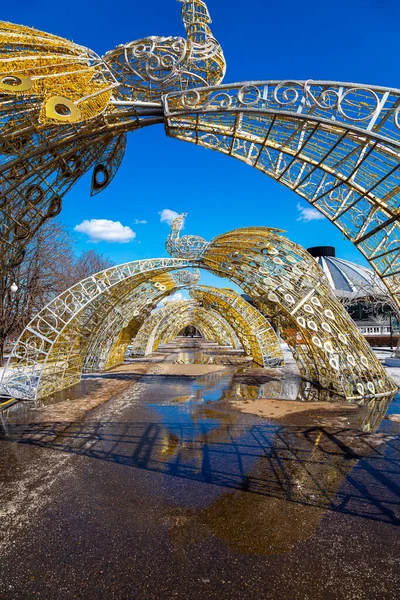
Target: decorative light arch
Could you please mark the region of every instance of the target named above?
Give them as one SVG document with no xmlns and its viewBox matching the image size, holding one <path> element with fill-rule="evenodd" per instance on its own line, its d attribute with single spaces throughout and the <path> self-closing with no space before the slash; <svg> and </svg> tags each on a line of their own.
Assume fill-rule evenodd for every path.
<svg viewBox="0 0 400 600">
<path fill-rule="evenodd" d="M 279 342 L 272 327 L 262 314 L 248 303 L 238 294 L 231 290 L 220 290 L 206 286 L 191 288 L 191 295 L 207 312 L 210 318 L 219 318 L 228 323 L 236 339 L 231 336 L 230 345 L 237 348 L 241 346 L 247 354 L 252 356 L 254 362 L 260 366 L 274 366 L 283 364 L 283 357 Z M 153 314 L 142 326 L 133 344 L 132 353 L 136 355 L 146 356 L 152 353 L 164 339 L 169 341 L 179 333 L 184 327 L 179 320 L 173 305 Z M 183 303 L 179 308 L 183 314 L 187 311 L 192 310 L 194 320 L 194 305 Z M 164 328 L 169 328 L 171 323 L 171 332 L 166 336 Z M 189 324 L 196 325 L 197 321 L 193 320 Z"/>
<path fill-rule="evenodd" d="M 132 311 L 134 306 L 142 307 L 144 318 L 148 315 L 148 309 L 169 291 L 182 284 L 173 279 L 160 281 L 157 276 L 168 277 L 170 271 L 196 267 L 201 267 L 234 281 L 247 292 L 263 315 L 274 322 L 282 336 L 289 345 L 305 379 L 351 399 L 388 395 L 397 389 L 343 307 L 335 297 L 320 267 L 304 249 L 288 240 L 276 230 L 258 227 L 236 230 L 220 236 L 208 243 L 195 236 L 179 237 L 179 228 L 183 223 L 182 215 L 167 242 L 170 252 L 178 258 L 144 260 L 108 269 L 81 282 L 49 303 L 32 321 L 18 340 L 2 378 L 3 389 L 16 397 L 35 398 L 69 386 L 79 381 L 87 358 L 91 356 L 90 345 L 97 331 L 102 331 L 102 340 L 107 339 L 110 315 L 123 319 L 119 306 L 123 306 Z M 128 323 L 116 320 L 120 324 L 113 329 L 116 337 Z M 100 339 L 91 345 L 101 349 Z M 180 258 L 180 252 L 189 258 Z"/>
<path fill-rule="evenodd" d="M 100 57 L 95 52 L 61 38 L 21 26 L 0 22 L 0 219 L 1 260 L 4 269 L 22 260 L 24 247 L 44 221 L 61 211 L 62 198 L 85 172 L 93 166 L 92 195 L 100 192 L 112 181 L 123 159 L 127 132 L 164 122 L 167 135 L 218 151 L 243 161 L 290 188 L 318 209 L 354 243 L 382 279 L 400 310 L 400 89 L 327 81 L 255 81 L 222 85 L 226 66 L 222 48 L 212 35 L 210 15 L 204 0 L 180 0 L 186 37 L 150 37 L 120 46 Z"/>
<path fill-rule="evenodd" d="M 386 285 L 400 309 L 400 229 L 399 225 L 400 197 L 400 91 L 386 88 L 321 81 L 263 81 L 220 86 L 167 94 L 163 100 L 167 135 L 218 151 L 242 161 L 290 188 L 318 209 L 348 237 L 367 259 Z"/>
<path fill-rule="evenodd" d="M 290 347 L 304 378 L 351 399 L 360 398 L 366 395 L 384 395 L 395 390 L 395 386 L 365 340 L 360 334 L 350 316 L 334 295 L 320 267 L 305 249 L 284 237 L 279 230 L 259 227 L 254 227 L 235 230 L 217 237 L 209 243 L 191 235 L 179 238 L 185 215 L 181 215 L 172 226 L 172 231 L 167 241 L 167 247 L 172 255 L 200 261 L 201 266 L 238 284 L 253 300 L 260 312 L 273 322 Z"/>
<path fill-rule="evenodd" d="M 155 312 L 145 320 L 133 341 L 131 354 L 136 357 L 148 356 L 158 349 L 159 345 L 173 339 L 188 325 L 192 325 L 201 331 L 204 337 L 209 340 L 213 339 L 221 345 L 230 346 L 237 349 L 241 347 L 235 332 L 223 316 L 215 311 L 206 312 L 198 303 L 185 300 L 174 303 L 169 303 L 164 307 Z M 207 322 L 214 332 L 210 337 Z"/>
<path fill-rule="evenodd" d="M 195 301 L 191 300 L 185 300 L 176 307 L 172 306 L 167 309 L 160 320 L 152 331 L 147 341 L 146 348 L 146 352 L 151 348 L 155 352 L 161 344 L 167 344 L 175 339 L 184 328 L 188 326 L 193 326 L 199 329 L 207 340 L 214 341 L 220 346 L 233 347 L 236 342 L 235 335 L 226 319 L 215 311 L 207 311 Z M 135 342 L 134 349 L 138 347 Z"/>
<path fill-rule="evenodd" d="M 163 297 L 181 285 L 167 274 L 173 270 L 184 269 L 189 265 L 188 261 L 168 258 L 136 261 L 105 270 L 80 282 L 53 300 L 34 317 L 21 335 L 14 348 L 7 365 L 2 374 L 0 389 L 17 398 L 33 398 L 46 396 L 53 392 L 70 386 L 79 381 L 83 371 L 101 367 L 101 362 L 107 354 L 103 349 L 103 343 L 107 346 L 118 332 L 127 325 L 120 307 L 131 310 L 134 317 L 137 309 L 144 319 Z M 114 332 L 110 337 L 110 326 Z M 103 334 L 98 338 L 98 331 Z"/>
<path fill-rule="evenodd" d="M 177 278 L 177 273 L 163 273 L 132 287 L 128 287 L 116 298 L 115 302 L 109 310 L 100 317 L 96 315 L 97 323 L 87 342 L 83 369 L 84 373 L 104 370 L 106 363 L 109 367 L 115 366 L 117 358 L 122 355 L 122 362 L 127 347 L 130 340 L 137 332 L 143 322 L 160 301 L 166 296 L 174 293 L 183 286 Z M 199 274 L 188 273 L 188 277 L 194 282 L 199 280 Z M 132 336 L 127 340 L 129 332 Z"/>
<path fill-rule="evenodd" d="M 213 309 L 221 313 L 232 327 L 240 340 L 243 348 L 247 354 L 252 356 L 254 362 L 262 367 L 282 365 L 284 361 L 282 351 L 277 337 L 271 325 L 265 317 L 242 297 L 232 290 L 226 289 L 221 290 L 206 286 L 198 286 L 190 290 L 191 296 L 208 309 Z"/>
<path fill-rule="evenodd" d="M 394 388 L 385 371 L 347 313 L 334 296 L 313 259 L 305 261 L 305 251 L 274 234 L 265 236 L 263 231 L 237 230 L 235 240 L 234 233 L 215 239 L 217 247 L 210 247 L 203 257 L 204 263 L 220 275 L 224 273 L 236 281 L 252 298 L 259 310 L 276 324 L 283 338 L 290 347 L 304 378 L 352 399 L 367 394 L 385 393 Z M 232 252 L 232 243 L 245 239 L 246 243 L 237 244 L 241 252 Z"/>
</svg>

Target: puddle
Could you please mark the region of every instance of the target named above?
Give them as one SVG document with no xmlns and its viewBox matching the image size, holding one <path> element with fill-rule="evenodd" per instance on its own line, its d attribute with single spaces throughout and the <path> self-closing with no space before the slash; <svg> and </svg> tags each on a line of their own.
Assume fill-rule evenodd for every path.
<svg viewBox="0 0 400 600">
<path fill-rule="evenodd" d="M 189 351 L 184 352 L 180 352 L 176 355 L 173 355 L 170 360 L 168 359 L 164 362 L 172 362 L 176 364 L 214 364 L 213 356 L 202 351 L 195 351 L 197 352 Z"/>
<path fill-rule="evenodd" d="M 275 380 L 259 384 L 247 384 L 235 380 L 234 374 L 245 375 L 247 367 L 229 366 L 223 370 L 194 378 L 171 377 L 169 382 L 165 376 L 148 373 L 139 379 L 149 385 L 159 401 L 149 404 L 165 424 L 171 422 L 194 426 L 201 429 L 201 435 L 208 431 L 214 431 L 232 423 L 237 419 L 239 405 L 241 400 L 251 405 L 251 402 L 265 399 L 283 402 L 295 401 L 310 404 L 314 402 L 326 402 L 347 404 L 344 399 L 325 390 L 320 389 L 290 373 L 282 380 Z M 388 418 L 393 415 L 400 415 L 400 396 L 396 396 L 393 401 L 386 399 L 369 400 L 359 403 L 359 410 L 352 412 L 351 427 L 366 432 L 400 433 L 400 422 Z M 56 404 L 67 400 L 72 403 L 100 389 L 102 380 L 121 377 L 132 378 L 130 374 L 107 373 L 101 378 L 94 379 L 88 378 L 71 387 L 39 401 L 35 404 L 28 402 L 20 402 L 2 413 L 2 417 L 15 422 L 20 418 L 27 420 L 39 408 Z M 173 364 L 209 364 L 214 361 L 213 350 L 204 343 L 205 350 L 199 349 L 198 340 L 189 340 L 175 348 L 173 344 L 163 350 L 166 356 L 163 362 Z M 275 415 L 275 420 L 264 416 L 264 421 L 275 424 L 279 421 Z M 215 356 L 224 349 L 216 348 Z M 343 421 L 343 425 L 351 426 L 349 421 Z M 228 405 L 232 399 L 236 404 Z"/>
<path fill-rule="evenodd" d="M 185 393 L 173 394 L 177 384 L 171 382 L 169 387 L 166 381 L 163 385 L 163 395 L 165 399 L 150 405 L 162 419 L 163 423 L 172 422 L 200 427 L 202 436 L 206 431 L 212 431 L 231 423 L 235 420 L 236 411 L 230 410 L 227 401 L 245 399 L 250 401 L 265 398 L 269 400 L 274 399 L 283 402 L 295 401 L 310 404 L 318 402 L 341 404 L 345 409 L 351 404 L 341 397 L 316 387 L 307 382 L 291 376 L 281 381 L 273 381 L 257 385 L 249 385 L 236 382 L 232 376 L 243 369 L 231 368 L 223 371 L 202 376 L 186 384 Z M 351 413 L 352 418 L 351 427 L 366 432 L 382 432 L 395 433 L 400 432 L 400 423 L 388 421 L 385 417 L 386 413 L 391 414 L 400 414 L 400 396 L 396 396 L 394 400 L 390 398 L 364 401 L 357 404 L 358 409 Z M 196 360 L 196 355 L 205 353 L 189 353 L 191 359 Z M 275 418 L 271 423 L 278 423 Z M 173 356 L 171 361 L 176 362 Z"/>
<path fill-rule="evenodd" d="M 227 411 L 216 410 L 218 401 L 223 397 L 225 391 L 231 384 L 233 373 L 224 371 L 215 373 L 200 377 L 186 385 L 185 393 L 174 396 L 173 392 L 177 384 L 163 382 L 163 394 L 168 398 L 157 403 L 153 403 L 149 405 L 161 419 L 163 424 L 172 423 L 182 425 L 195 426 L 199 435 L 203 436 L 207 432 L 214 430 L 232 422 L 232 418 Z M 172 397 L 168 397 L 172 391 Z"/>
<path fill-rule="evenodd" d="M 9 427 L 6 434 L 9 441 L 56 450 L 90 458 L 92 472 L 100 465 L 98 499 L 107 496 L 104 474 L 105 463 L 120 465 L 113 475 L 119 473 L 129 508 L 135 483 L 148 486 L 149 502 L 162 496 L 169 498 L 163 507 L 151 512 L 151 519 L 160 514 L 159 528 L 168 526 L 168 538 L 177 552 L 185 552 L 196 540 L 219 539 L 235 553 L 264 555 L 289 553 L 301 542 L 311 539 L 319 529 L 327 510 L 398 525 L 400 520 L 394 513 L 394 495 L 398 489 L 394 467 L 398 454 L 398 440 L 370 434 L 377 431 L 395 434 L 398 425 L 383 417 L 400 413 L 400 396 L 392 402 L 382 400 L 370 401 L 354 411 L 357 427 L 344 424 L 303 426 L 286 424 L 284 420 L 263 418 L 232 409 L 229 400 L 272 398 L 275 404 L 295 401 L 310 405 L 314 402 L 331 400 L 337 402 L 338 398 L 291 375 L 286 379 L 255 385 L 240 384 L 233 377 L 240 369 L 231 366 L 223 370 L 192 379 L 159 376 L 145 377 L 131 387 L 88 419 L 75 419 L 71 423 L 47 422 Z M 80 385 L 52 397 L 47 402 L 76 398 L 92 389 L 99 381 L 85 380 Z M 190 361 L 201 360 L 202 352 L 178 350 L 167 357 L 172 364 L 183 355 Z M 161 477 L 135 477 L 138 469 L 155 473 Z M 116 412 L 123 402 L 123 410 Z"/>
<path fill-rule="evenodd" d="M 29 417 L 35 415 L 37 410 L 44 407 L 55 405 L 61 402 L 68 401 L 73 402 L 82 397 L 98 390 L 101 386 L 101 381 L 93 379 L 83 379 L 78 383 L 68 388 L 59 391 L 47 397 L 34 402 L 30 401 L 20 401 L 1 413 L 2 417 L 6 419 L 10 422 L 21 419 L 29 421 Z"/>
</svg>

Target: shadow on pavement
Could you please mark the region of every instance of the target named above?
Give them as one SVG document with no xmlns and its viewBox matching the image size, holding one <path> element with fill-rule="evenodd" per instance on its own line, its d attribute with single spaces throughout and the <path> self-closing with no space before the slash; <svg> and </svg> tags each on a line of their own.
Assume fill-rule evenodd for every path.
<svg viewBox="0 0 400 600">
<path fill-rule="evenodd" d="M 23 425 L 9 425 L 0 434 L 0 441 L 29 445 L 76 454 L 90 458 L 227 488 L 317 507 L 396 525 L 400 525 L 400 465 L 399 460 L 400 440 L 381 434 L 368 434 L 346 429 L 328 429 L 321 427 L 293 427 L 267 424 L 242 427 L 228 425 L 211 431 L 206 425 L 150 422 L 105 422 L 48 422 Z"/>
</svg>

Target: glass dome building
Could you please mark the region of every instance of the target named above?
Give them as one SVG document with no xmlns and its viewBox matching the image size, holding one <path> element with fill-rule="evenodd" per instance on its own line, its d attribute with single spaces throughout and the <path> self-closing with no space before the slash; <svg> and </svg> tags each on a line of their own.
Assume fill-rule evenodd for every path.
<svg viewBox="0 0 400 600">
<path fill-rule="evenodd" d="M 387 291 L 373 270 L 355 263 L 336 257 L 336 252 L 334 247 L 330 246 L 318 246 L 306 249 L 318 262 L 325 274 L 331 287 L 339 298 L 348 298 L 352 299 L 363 298 L 369 296 L 387 296 Z"/>
<path fill-rule="evenodd" d="M 335 247 L 330 246 L 308 247 L 308 252 L 315 258 L 323 270 L 334 293 L 342 302 L 356 323 L 361 333 L 366 336 L 372 345 L 390 345 L 397 342 L 399 331 L 397 320 L 389 303 L 388 292 L 373 270 L 355 263 L 336 257 Z"/>
</svg>

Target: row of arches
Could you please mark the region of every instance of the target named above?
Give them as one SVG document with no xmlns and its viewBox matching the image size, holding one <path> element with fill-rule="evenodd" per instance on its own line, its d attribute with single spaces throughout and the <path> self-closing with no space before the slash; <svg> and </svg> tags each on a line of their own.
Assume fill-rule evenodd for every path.
<svg viewBox="0 0 400 600">
<path fill-rule="evenodd" d="M 168 306 L 152 315 L 143 325 L 135 339 L 132 350 L 133 356 L 147 356 L 156 350 L 162 342 L 166 343 L 174 339 L 185 326 L 192 325 L 202 332 L 202 321 L 206 320 L 209 324 L 213 324 L 216 333 L 212 339 L 221 345 L 230 346 L 235 349 L 242 348 L 247 355 L 252 357 L 254 363 L 260 366 L 274 366 L 283 364 L 283 356 L 278 339 L 271 325 L 259 311 L 253 307 L 234 291 L 226 289 L 220 290 L 206 286 L 197 286 L 190 289 L 190 294 L 194 301 L 190 302 L 183 302 Z M 218 331 L 216 321 L 220 323 L 223 331 Z"/>
<path fill-rule="evenodd" d="M 162 299 L 178 289 L 191 285 L 193 300 L 202 304 L 202 315 L 210 308 L 221 315 L 245 348 L 248 343 L 256 363 L 265 364 L 265 357 L 279 360 L 281 355 L 269 321 L 273 322 L 283 339 L 289 345 L 303 378 L 349 399 L 356 399 L 391 394 L 396 388 L 345 310 L 334 296 L 324 275 L 316 262 L 303 248 L 287 239 L 278 230 L 254 227 L 230 231 L 207 243 L 196 237 L 179 238 L 179 230 L 167 246 L 174 258 L 136 261 L 108 269 L 81 282 L 52 301 L 34 318 L 22 334 L 2 375 L 1 386 L 4 391 L 17 397 L 34 398 L 43 396 L 78 382 L 84 372 L 112 367 L 123 359 L 124 349 Z M 248 308 L 244 317 L 243 299 L 232 301 L 233 293 L 225 290 L 211 290 L 194 284 L 198 283 L 198 274 L 181 277 L 188 267 L 201 268 L 228 279 L 240 286 L 253 300 L 255 308 Z M 183 251 L 190 258 L 179 258 Z"/>
<path fill-rule="evenodd" d="M 136 357 L 145 357 L 150 355 L 158 349 L 160 345 L 168 343 L 174 339 L 187 327 L 193 327 L 199 331 L 204 339 L 215 342 L 222 346 L 229 346 L 236 349 L 240 348 L 240 343 L 234 331 L 222 315 L 215 311 L 206 311 L 200 304 L 195 301 L 184 300 L 180 302 L 170 304 L 158 311 L 145 321 L 133 342 L 132 355 Z"/>
</svg>

